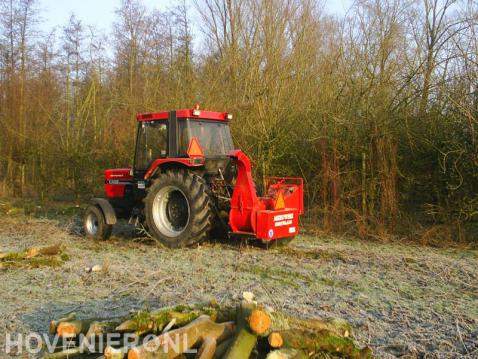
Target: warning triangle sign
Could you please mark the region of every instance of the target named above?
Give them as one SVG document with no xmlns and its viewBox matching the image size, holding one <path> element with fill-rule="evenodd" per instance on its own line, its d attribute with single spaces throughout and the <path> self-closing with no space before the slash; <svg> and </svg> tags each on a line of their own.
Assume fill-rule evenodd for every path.
<svg viewBox="0 0 478 359">
<path fill-rule="evenodd" d="M 196 137 L 192 137 L 190 141 L 189 146 L 187 152 L 188 156 L 192 158 L 200 158 L 204 156 L 204 154 L 203 150 L 198 141 Z"/>
<path fill-rule="evenodd" d="M 276 200 L 274 208 L 276 210 L 280 210 L 285 208 L 285 204 L 283 196 L 282 191 L 279 191 L 279 193 Z"/>
</svg>

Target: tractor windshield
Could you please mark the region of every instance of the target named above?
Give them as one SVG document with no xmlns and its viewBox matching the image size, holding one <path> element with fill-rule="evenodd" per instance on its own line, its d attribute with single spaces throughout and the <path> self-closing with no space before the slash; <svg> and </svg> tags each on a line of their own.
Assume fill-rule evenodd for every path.
<svg viewBox="0 0 478 359">
<path fill-rule="evenodd" d="M 194 136 L 197 139 L 204 152 L 205 156 L 225 156 L 229 151 L 234 149 L 228 123 L 213 121 L 206 121 L 185 119 L 187 120 L 179 120 L 179 131 L 180 136 L 179 141 L 179 156 L 187 156 L 187 152 L 190 141 Z"/>
</svg>

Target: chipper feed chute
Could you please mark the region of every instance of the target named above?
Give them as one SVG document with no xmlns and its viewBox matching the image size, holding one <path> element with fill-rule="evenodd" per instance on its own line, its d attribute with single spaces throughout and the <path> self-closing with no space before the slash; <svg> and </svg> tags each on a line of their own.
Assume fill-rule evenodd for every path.
<svg viewBox="0 0 478 359">
<path fill-rule="evenodd" d="M 298 234 L 299 216 L 303 214 L 303 179 L 287 177 L 270 177 L 266 179 L 266 195 L 262 197 L 257 197 L 252 175 L 250 159 L 240 150 L 229 151 L 229 156 L 234 159 L 238 170 L 235 186 L 231 202 L 231 209 L 229 215 L 229 222 L 233 234 L 253 236 L 263 241 L 270 241 L 282 238 L 293 237 Z"/>
</svg>

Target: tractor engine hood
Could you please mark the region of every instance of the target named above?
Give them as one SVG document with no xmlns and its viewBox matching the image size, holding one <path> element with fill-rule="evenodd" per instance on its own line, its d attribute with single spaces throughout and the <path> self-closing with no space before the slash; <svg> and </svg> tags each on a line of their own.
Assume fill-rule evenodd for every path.
<svg viewBox="0 0 478 359">
<path fill-rule="evenodd" d="M 107 198 L 120 198 L 124 197 L 126 185 L 131 184 L 133 180 L 133 177 L 131 173 L 131 168 L 120 168 L 116 169 L 109 169 L 105 170 L 104 174 L 105 182 L 104 186 L 105 192 Z"/>
</svg>

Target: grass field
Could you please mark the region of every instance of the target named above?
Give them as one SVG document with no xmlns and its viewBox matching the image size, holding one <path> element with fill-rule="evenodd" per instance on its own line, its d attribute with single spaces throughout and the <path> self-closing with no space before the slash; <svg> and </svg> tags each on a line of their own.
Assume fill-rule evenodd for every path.
<svg viewBox="0 0 478 359">
<path fill-rule="evenodd" d="M 94 317 L 121 315 L 140 308 L 153 308 L 180 302 L 193 302 L 214 297 L 221 301 L 230 301 L 245 291 L 253 291 L 259 300 L 272 306 L 300 316 L 339 317 L 349 320 L 355 330 L 355 337 L 360 344 L 369 345 L 380 358 L 406 357 L 447 358 L 478 358 L 478 250 L 442 249 L 396 243 L 364 242 L 353 238 L 301 235 L 287 248 L 270 250 L 234 243 L 207 243 L 191 249 L 169 250 L 147 239 L 133 237 L 129 226 L 121 225 L 108 242 L 90 241 L 82 236 L 78 219 L 65 215 L 62 220 L 36 218 L 14 211 L 0 217 L 0 251 L 18 250 L 35 245 L 64 243 L 67 255 L 59 265 L 9 266 L 0 269 L 0 333 L 46 332 L 49 320 L 74 310 L 79 316 Z M 97 264 L 104 268 L 101 272 L 86 273 L 85 268 Z M 5 356 L 5 335 L 0 335 L 0 355 Z"/>
</svg>

